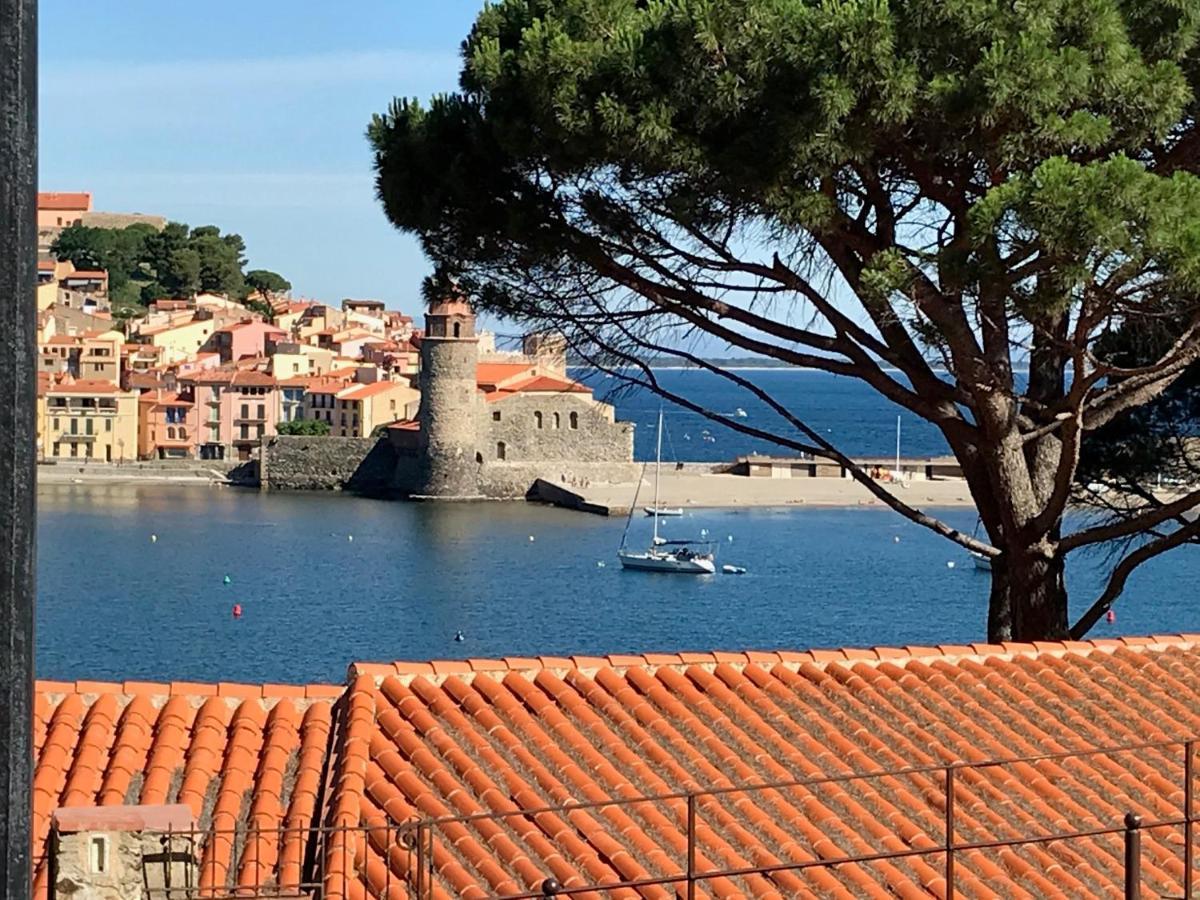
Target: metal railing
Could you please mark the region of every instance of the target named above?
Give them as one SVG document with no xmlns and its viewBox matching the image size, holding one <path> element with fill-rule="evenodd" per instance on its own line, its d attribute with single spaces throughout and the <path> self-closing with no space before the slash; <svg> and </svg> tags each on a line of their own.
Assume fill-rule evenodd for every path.
<svg viewBox="0 0 1200 900">
<path fill-rule="evenodd" d="M 1183 877 L 1159 897 L 1195 898 L 1194 797 L 1195 739 L 1066 751 L 978 762 L 959 762 L 729 786 L 408 821 L 304 828 L 247 828 L 164 833 L 160 839 L 168 851 L 160 891 L 149 895 L 162 900 L 208 900 L 310 897 L 320 900 L 340 900 L 351 895 L 351 884 L 366 882 L 366 896 L 388 897 L 402 885 L 408 897 L 430 900 L 438 893 L 455 894 L 443 877 L 447 862 L 457 858 L 457 839 L 445 836 L 447 829 L 478 834 L 485 823 L 504 824 L 514 820 L 552 844 L 565 860 L 572 855 L 559 841 L 563 825 L 597 856 L 591 833 L 572 816 L 607 811 L 633 811 L 630 822 L 638 817 L 636 807 L 667 808 L 667 820 L 681 831 L 682 851 L 675 870 L 620 880 L 562 885 L 549 870 L 533 889 L 498 894 L 482 879 L 476 886 L 494 900 L 522 900 L 627 891 L 657 893 L 663 889 L 690 900 L 712 882 L 941 857 L 945 900 L 955 898 L 962 876 L 958 869 L 964 854 L 1121 836 L 1125 898 L 1142 898 L 1142 835 L 1153 829 L 1182 829 Z M 725 798 L 736 803 L 749 796 L 888 779 L 918 778 L 941 787 L 941 809 L 930 796 L 925 810 L 900 810 L 929 820 L 940 819 L 941 840 L 928 839 L 928 845 L 851 854 L 806 849 L 809 858 L 722 867 L 704 864 L 700 844 L 723 840 L 704 818 L 738 818 L 738 812 L 711 808 Z M 1145 765 L 1147 754 L 1183 750 L 1181 784 L 1171 786 L 1183 795 L 1178 814 L 1150 819 L 1129 811 L 1111 825 L 1031 833 L 981 840 L 959 839 L 964 813 L 959 811 L 959 799 L 980 800 L 971 790 L 985 783 L 966 776 L 1014 766 L 1132 754 Z M 177 847 L 187 847 L 193 861 L 184 885 L 179 883 Z M 1129 799 L 1147 809 L 1165 798 L 1163 790 L 1146 787 L 1146 794 Z M 770 853 L 769 840 L 755 847 L 728 841 L 741 854 Z M 1097 777 L 1097 769 L 1078 774 L 1082 782 Z M 862 838 L 861 823 L 849 821 L 852 830 Z M 986 782 L 993 790 L 1006 784 L 1003 779 Z M 518 828 L 504 828 L 519 844 Z M 288 878 L 278 860 L 288 857 Z M 547 865 L 529 853 L 534 866 Z M 778 808 L 780 799 L 766 798 Z"/>
</svg>

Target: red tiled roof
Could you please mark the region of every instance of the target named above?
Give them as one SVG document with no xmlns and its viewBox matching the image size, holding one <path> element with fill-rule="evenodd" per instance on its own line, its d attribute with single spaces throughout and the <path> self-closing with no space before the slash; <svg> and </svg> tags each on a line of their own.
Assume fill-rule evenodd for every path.
<svg viewBox="0 0 1200 900">
<path fill-rule="evenodd" d="M 54 271 L 57 264 L 55 260 L 37 260 L 37 267 L 39 271 Z"/>
<path fill-rule="evenodd" d="M 419 431 L 420 427 L 419 421 L 415 420 L 400 420 L 387 425 L 387 428 L 391 430 L 408 431 Z"/>
<path fill-rule="evenodd" d="M 669 794 L 702 786 L 721 787 L 993 759 L 1196 736 L 1200 731 L 1200 650 L 1191 638 L 1049 644 L 765 653 L 719 653 L 453 661 L 352 667 L 356 682 L 345 769 L 334 817 L 357 825 Z M 550 874 L 569 887 L 681 873 L 686 850 L 683 800 L 673 800 L 452 824 L 433 829 L 434 894 L 483 897 L 536 890 Z M 697 868 L 734 869 L 940 845 L 944 838 L 944 782 L 937 772 L 698 797 Z M 955 841 L 981 841 L 1120 825 L 1127 810 L 1154 819 L 1180 815 L 1182 752 L 1175 749 L 957 770 Z M 1072 899 L 1115 896 L 1125 872 L 1119 838 L 958 853 L 956 867 L 959 896 Z M 728 878 L 699 885 L 708 897 L 941 897 L 942 862 L 933 856 Z M 1142 872 L 1148 896 L 1179 895 L 1182 853 L 1173 835 L 1144 831 Z M 356 878 L 375 896 L 387 873 L 396 880 L 412 865 L 406 850 L 373 842 L 351 846 Z"/>
<path fill-rule="evenodd" d="M 482 387 L 492 387 L 501 385 L 505 381 L 523 375 L 536 366 L 531 363 L 478 363 L 476 369 L 476 381 Z"/>
<path fill-rule="evenodd" d="M 108 273 L 104 270 L 76 270 L 64 276 L 63 280 L 67 281 L 78 280 L 102 280 L 107 279 Z"/>
<path fill-rule="evenodd" d="M 91 210 L 91 194 L 86 192 L 37 192 L 37 209 L 42 210 Z"/>
<path fill-rule="evenodd" d="M 593 896 L 674 897 L 676 889 L 619 894 L 603 884 L 682 874 L 687 851 L 685 791 L 695 792 L 697 870 L 761 868 L 884 852 L 929 849 L 929 856 L 741 875 L 699 883 L 702 897 L 923 898 L 944 896 L 945 783 L 941 766 L 954 765 L 955 843 L 984 842 L 1119 826 L 1127 811 L 1155 821 L 1182 814 L 1182 747 L 1001 763 L 1032 755 L 1188 740 L 1200 735 L 1200 634 L 1081 642 L 728 653 L 687 653 L 355 663 L 346 689 L 194 685 L 39 684 L 35 721 L 35 845 L 40 856 L 53 807 L 178 802 L 210 808 L 219 825 L 254 820 L 273 836 L 241 853 L 234 873 L 227 844 L 202 849 L 221 886 L 296 870 L 309 835 L 279 849 L 274 828 L 322 824 L 372 830 L 334 832 L 323 845 L 328 897 L 411 898 L 415 859 L 395 827 L 414 819 L 481 816 L 431 827 L 428 897 L 483 897 L 535 891 L 551 875 L 567 887 L 602 886 Z M 957 852 L 956 887 L 960 897 L 1077 900 L 1118 896 L 1125 872 L 1119 836 Z M 1183 873 L 1181 836 L 1171 828 L 1142 831 L 1143 895 L 1179 896 Z M 521 812 L 575 803 L 596 805 L 559 812 Z M 289 797 L 285 774 L 294 758 L 297 778 Z M 316 809 L 319 785 L 328 785 L 323 808 Z M 767 790 L 753 786 L 785 781 L 791 786 Z"/>
<path fill-rule="evenodd" d="M 65 383 L 51 387 L 48 393 L 73 395 L 84 394 L 104 394 L 121 393 L 119 385 L 107 381 L 86 379 L 79 379 L 69 383 Z"/>
<path fill-rule="evenodd" d="M 247 886 L 272 881 L 297 884 L 306 849 L 306 829 L 312 822 L 322 787 L 326 749 L 332 722 L 332 698 L 342 690 L 316 685 L 306 688 L 280 686 L 75 682 L 38 682 L 36 696 L 34 730 L 35 757 L 34 796 L 35 898 L 45 898 L 48 873 L 44 849 L 52 812 L 59 807 L 186 803 L 194 817 L 209 816 L 215 827 L 230 828 L 251 819 L 259 828 L 255 847 L 247 847 L 235 871 L 230 871 L 232 851 L 230 841 L 205 842 L 201 872 L 221 885 Z M 281 841 L 279 828 L 294 829 Z"/>
<path fill-rule="evenodd" d="M 276 380 L 273 375 L 253 370 L 239 370 L 233 376 L 231 384 L 235 386 L 255 386 L 272 387 L 277 384 Z"/>
<path fill-rule="evenodd" d="M 339 395 L 342 399 L 363 400 L 390 391 L 398 387 L 407 387 L 407 385 L 390 381 L 382 381 L 373 383 L 351 386 Z"/>
</svg>

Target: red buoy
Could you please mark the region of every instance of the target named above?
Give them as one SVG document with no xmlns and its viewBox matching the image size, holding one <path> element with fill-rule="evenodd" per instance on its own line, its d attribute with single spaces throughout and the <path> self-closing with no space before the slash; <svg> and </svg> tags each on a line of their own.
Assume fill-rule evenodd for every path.
<svg viewBox="0 0 1200 900">
<path fill-rule="evenodd" d="M 241 604 L 234 604 L 232 608 L 232 614 L 235 619 L 242 617 L 242 608 Z"/>
<path fill-rule="evenodd" d="M 1106 614 L 1106 622 L 1111 623 L 1115 622 L 1116 616 L 1113 610 L 1109 609 Z"/>
</svg>

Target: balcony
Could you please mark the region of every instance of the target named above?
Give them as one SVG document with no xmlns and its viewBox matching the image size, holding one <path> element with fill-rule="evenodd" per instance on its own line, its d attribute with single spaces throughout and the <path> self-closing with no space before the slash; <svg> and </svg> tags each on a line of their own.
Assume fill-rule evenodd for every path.
<svg viewBox="0 0 1200 900">
<path fill-rule="evenodd" d="M 63 434 L 56 438 L 57 442 L 72 444 L 83 443 L 94 443 L 98 435 L 92 434 Z"/>
<path fill-rule="evenodd" d="M 244 423 L 251 426 L 258 425 L 265 425 L 267 418 L 264 414 L 263 416 L 235 416 L 232 423 L 236 426 Z"/>
</svg>

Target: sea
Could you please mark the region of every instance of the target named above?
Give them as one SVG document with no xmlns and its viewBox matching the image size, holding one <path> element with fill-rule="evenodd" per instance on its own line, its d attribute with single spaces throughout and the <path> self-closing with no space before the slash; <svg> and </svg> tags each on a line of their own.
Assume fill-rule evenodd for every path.
<svg viewBox="0 0 1200 900">
<path fill-rule="evenodd" d="M 665 525 L 667 537 L 697 537 L 704 533 L 718 544 L 718 561 L 746 568 L 746 574 L 687 577 L 622 571 L 615 555 L 627 522 L 519 503 L 411 504 L 325 494 L 268 494 L 228 487 L 78 484 L 39 487 L 37 676 L 52 679 L 137 679 L 268 682 L 339 682 L 352 661 L 960 643 L 985 639 L 988 579 L 961 549 L 881 508 L 696 509 Z M 860 385 L 822 373 L 792 370 L 744 372 L 853 456 L 895 453 L 897 410 Z M 1116 607 L 1117 621 L 1099 625 L 1094 636 L 1200 631 L 1200 554 L 1188 546 L 1138 569 Z M 714 424 L 696 413 L 666 406 L 664 456 L 682 460 L 727 460 L 746 453 L 778 450 Z M 662 384 L 718 412 L 746 411 L 745 422 L 765 425 L 770 410 L 703 371 L 661 371 Z M 597 375 L 597 392 L 611 395 L 619 417 L 636 423 L 638 458 L 652 457 L 659 400 L 643 391 L 619 390 Z M 1112 559 L 1099 551 L 1071 560 L 1069 580 L 1077 612 L 1097 593 Z M 946 451 L 935 431 L 901 412 L 901 453 L 924 457 Z M 965 508 L 935 511 L 958 528 L 973 529 L 976 516 Z M 649 541 L 649 520 L 630 520 L 630 541 Z"/>
</svg>

